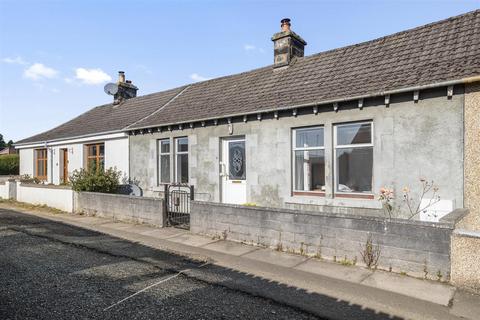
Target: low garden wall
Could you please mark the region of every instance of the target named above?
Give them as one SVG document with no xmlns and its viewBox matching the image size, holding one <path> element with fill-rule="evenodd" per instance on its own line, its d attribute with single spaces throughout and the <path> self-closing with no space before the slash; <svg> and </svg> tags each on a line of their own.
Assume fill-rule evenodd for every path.
<svg viewBox="0 0 480 320">
<path fill-rule="evenodd" d="M 0 180 L 0 198 L 3 199 L 9 199 L 9 186 L 6 184 L 9 183 L 5 181 L 1 182 Z"/>
<path fill-rule="evenodd" d="M 84 213 L 89 215 L 93 215 L 138 223 L 145 223 L 157 226 L 163 227 L 166 220 L 165 213 L 164 203 L 163 199 L 113 194 L 86 192 L 79 192 L 75 194 L 75 206 L 74 211 L 77 213 Z"/>
<path fill-rule="evenodd" d="M 23 202 L 39 205 L 44 205 L 64 211 L 69 212 L 73 212 L 73 192 L 69 186 L 59 186 L 35 184 L 16 183 L 16 201 Z"/>
<path fill-rule="evenodd" d="M 370 235 L 374 245 L 380 249 L 378 264 L 379 268 L 432 279 L 448 280 L 450 276 L 450 237 L 455 225 L 452 216 L 461 216 L 458 211 L 446 216 L 444 222 L 436 223 L 397 219 L 387 220 L 379 217 L 335 214 L 292 210 L 231 205 L 207 202 L 192 201 L 191 220 L 191 232 L 242 242 L 261 245 L 283 251 L 298 253 L 349 264 L 364 265 L 362 258 L 367 240 Z"/>
</svg>

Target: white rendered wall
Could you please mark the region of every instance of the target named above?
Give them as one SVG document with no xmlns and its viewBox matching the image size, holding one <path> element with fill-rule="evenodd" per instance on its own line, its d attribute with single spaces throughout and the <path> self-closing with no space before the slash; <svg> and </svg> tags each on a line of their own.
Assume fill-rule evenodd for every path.
<svg viewBox="0 0 480 320">
<path fill-rule="evenodd" d="M 3 199 L 8 199 L 9 197 L 9 189 L 8 182 L 3 182 L 5 183 L 0 183 L 0 198 Z"/>
<path fill-rule="evenodd" d="M 73 191 L 68 188 L 53 187 L 33 185 L 27 185 L 17 184 L 17 201 L 29 203 L 39 205 L 44 205 L 64 211 L 69 212 L 73 212 Z"/>
<path fill-rule="evenodd" d="M 128 137 L 124 137 L 114 139 L 92 142 L 63 144 L 59 143 L 48 147 L 47 183 L 60 184 L 63 167 L 62 166 L 61 149 L 68 149 L 68 174 L 71 175 L 74 171 L 85 167 L 86 165 L 84 158 L 84 146 L 91 143 L 99 143 L 104 142 L 105 146 L 105 168 L 115 167 L 122 172 L 122 177 L 128 177 L 129 171 L 129 146 Z M 20 149 L 20 175 L 27 174 L 34 177 L 34 150 L 42 148 L 42 145 L 34 148 L 30 148 Z"/>
<path fill-rule="evenodd" d="M 19 154 L 20 156 L 20 164 L 19 171 L 20 175 L 24 175 L 27 174 L 31 176 L 33 176 L 34 172 L 34 166 L 33 149 L 21 149 Z"/>
<path fill-rule="evenodd" d="M 122 139 L 110 140 L 105 141 L 105 168 L 116 167 L 116 169 L 122 171 L 122 177 L 128 177 L 129 173 L 129 142 L 127 137 Z"/>
</svg>

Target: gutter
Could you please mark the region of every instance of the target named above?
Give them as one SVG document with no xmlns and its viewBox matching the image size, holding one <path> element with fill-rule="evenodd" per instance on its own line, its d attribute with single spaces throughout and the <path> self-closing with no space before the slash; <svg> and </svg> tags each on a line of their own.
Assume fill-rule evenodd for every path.
<svg viewBox="0 0 480 320">
<path fill-rule="evenodd" d="M 466 84 L 480 81 L 480 75 L 456 80 L 444 81 L 426 85 L 414 86 L 391 90 L 381 91 L 369 94 L 344 98 L 340 98 L 296 105 L 267 109 L 258 111 L 246 112 L 235 114 L 223 115 L 215 117 L 202 118 L 186 121 L 158 124 L 132 128 L 126 127 L 127 131 L 145 129 L 162 126 L 176 125 L 191 122 L 198 122 L 224 118 L 240 117 L 246 115 L 253 115 L 278 111 L 290 110 L 298 108 L 311 107 L 322 105 L 356 100 L 381 96 L 403 93 L 413 91 L 419 91 L 439 87 L 449 86 L 461 84 Z"/>
<path fill-rule="evenodd" d="M 94 133 L 82 135 L 55 139 L 49 140 L 44 140 L 28 142 L 20 143 L 14 143 L 13 145 L 14 147 L 21 146 L 26 146 L 34 144 L 44 144 L 46 147 L 48 143 L 58 142 L 75 139 L 90 138 L 88 137 L 98 136 L 117 133 L 124 133 L 125 131 L 123 127 L 122 129 L 110 131 Z"/>
</svg>

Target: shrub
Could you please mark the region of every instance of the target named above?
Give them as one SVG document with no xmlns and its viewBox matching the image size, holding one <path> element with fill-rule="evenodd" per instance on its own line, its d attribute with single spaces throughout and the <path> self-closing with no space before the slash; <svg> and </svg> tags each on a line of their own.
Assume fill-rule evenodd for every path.
<svg viewBox="0 0 480 320">
<path fill-rule="evenodd" d="M 8 155 L 4 155 L 0 156 L 0 175 L 18 175 L 19 173 L 19 155 L 15 154 L 12 154 Z"/>
<path fill-rule="evenodd" d="M 72 175 L 69 178 L 69 180 L 73 190 L 78 192 L 79 191 L 97 192 L 104 193 L 117 193 L 119 186 L 119 180 L 122 174 L 121 171 L 116 170 L 116 168 L 111 168 L 104 170 L 87 170 L 83 169 L 73 171 Z"/>
<path fill-rule="evenodd" d="M 25 183 L 35 184 L 39 184 L 41 182 L 38 178 L 34 177 L 29 176 L 31 175 L 25 174 L 21 176 L 20 177 L 20 182 Z"/>
</svg>

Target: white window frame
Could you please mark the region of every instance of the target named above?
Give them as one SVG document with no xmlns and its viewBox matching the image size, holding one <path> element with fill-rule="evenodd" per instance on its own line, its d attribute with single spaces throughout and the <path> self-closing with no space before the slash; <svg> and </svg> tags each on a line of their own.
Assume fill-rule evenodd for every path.
<svg viewBox="0 0 480 320">
<path fill-rule="evenodd" d="M 175 167 L 174 165 L 175 175 L 174 173 L 176 183 L 181 183 L 181 182 L 178 176 L 178 169 L 177 171 L 178 165 L 178 155 L 181 155 L 186 154 L 188 163 L 189 163 L 189 154 L 190 146 L 188 136 L 183 136 L 181 137 L 175 137 L 174 140 L 174 147 L 175 149 L 174 158 Z M 181 139 L 187 139 L 187 151 L 179 151 L 178 148 L 178 141 Z M 190 180 L 190 170 L 188 170 L 187 184 Z"/>
<path fill-rule="evenodd" d="M 294 128 L 292 130 L 292 145 L 291 149 L 292 161 L 291 168 L 292 166 L 292 191 L 295 192 L 302 193 L 325 194 L 325 191 L 303 190 L 296 190 L 296 183 L 295 178 L 296 180 L 295 153 L 297 151 L 310 151 L 323 150 L 324 154 L 325 161 L 326 163 L 325 144 L 325 127 L 322 125 L 313 125 L 315 126 L 310 126 Z M 323 146 L 319 147 L 296 147 L 296 137 L 297 131 L 303 129 L 322 129 L 324 138 L 323 141 Z M 324 177 L 325 181 L 324 180 L 324 185 L 326 188 L 326 177 Z"/>
<path fill-rule="evenodd" d="M 374 152 L 374 124 L 373 120 L 368 120 L 364 121 L 359 121 L 339 123 L 333 124 L 334 137 L 333 150 L 334 148 L 333 157 L 334 177 L 333 194 L 360 195 L 374 195 L 374 165 L 375 161 L 373 156 L 372 163 L 372 190 L 369 192 L 346 192 L 338 191 L 338 176 L 337 153 L 337 149 L 358 148 L 372 147 L 372 152 Z M 337 145 L 337 135 L 338 127 L 351 125 L 354 124 L 370 124 L 371 128 L 371 142 L 369 143 L 356 144 L 342 145 Z"/>
<path fill-rule="evenodd" d="M 162 185 L 166 184 L 171 183 L 172 179 L 171 174 L 171 160 L 172 146 L 172 142 L 170 138 L 164 138 L 162 139 L 158 139 L 157 142 L 157 151 L 158 149 L 157 156 L 157 166 L 158 170 L 157 177 L 157 185 Z M 170 167 L 168 171 L 169 181 L 167 182 L 162 182 L 161 179 L 162 174 L 161 161 L 161 157 L 168 155 L 168 161 L 170 165 Z M 162 152 L 161 145 L 162 141 L 168 141 L 169 145 L 169 152 Z"/>
</svg>

